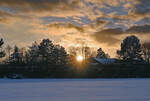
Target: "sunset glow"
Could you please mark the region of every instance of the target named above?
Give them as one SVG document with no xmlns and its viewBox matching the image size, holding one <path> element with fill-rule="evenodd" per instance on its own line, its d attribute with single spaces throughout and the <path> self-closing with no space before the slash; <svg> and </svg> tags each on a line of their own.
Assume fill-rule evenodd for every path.
<svg viewBox="0 0 150 101">
<path fill-rule="evenodd" d="M 83 61 L 83 56 L 79 55 L 78 55 L 76 59 L 78 60 L 76 61 L 80 61 L 78 62 Z"/>
<path fill-rule="evenodd" d="M 8 101 L 11 97 L 15 101 L 20 101 L 21 98 L 24 101 L 39 101 L 52 99 L 50 101 L 77 101 L 78 99 L 82 99 L 82 101 L 102 101 L 100 100 L 111 101 L 121 100 L 128 101 L 144 101 L 150 99 L 150 74 L 150 0 L 0 0 L 0 83 L 0 101 Z M 128 88 L 124 87 L 124 81 L 128 84 Z M 20 84 L 21 89 L 13 89 L 18 87 Z M 145 78 L 149 78 L 149 80 L 143 80 Z M 137 85 L 133 83 L 138 81 Z M 66 90 L 64 92 L 59 90 Z M 139 84 L 140 81 L 143 85 Z M 127 80 L 131 78 L 133 80 Z M 141 82 L 140 78 L 143 78 Z M 135 89 L 135 85 L 138 89 Z M 15 80 L 20 79 L 22 80 Z"/>
<path fill-rule="evenodd" d="M 38 42 L 44 38 L 48 38 L 55 43 L 62 45 L 67 51 L 70 46 L 83 46 L 94 47 L 98 49 L 100 47 L 113 58 L 117 57 L 116 56 L 116 50 L 120 49 L 121 42 L 126 36 L 131 35 L 135 35 L 143 42 L 149 42 L 150 32 L 150 9 L 149 11 L 150 0 L 0 0 L 0 37 L 7 41 L 10 46 L 16 45 L 20 47 L 26 47 L 31 45 L 34 40 Z"/>
</svg>

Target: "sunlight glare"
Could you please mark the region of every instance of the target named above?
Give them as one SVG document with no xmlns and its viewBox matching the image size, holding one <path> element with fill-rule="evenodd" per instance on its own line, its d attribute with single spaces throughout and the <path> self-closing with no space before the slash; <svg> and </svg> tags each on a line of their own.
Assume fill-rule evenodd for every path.
<svg viewBox="0 0 150 101">
<path fill-rule="evenodd" d="M 83 61 L 83 56 L 79 55 L 77 57 L 77 61 Z"/>
</svg>

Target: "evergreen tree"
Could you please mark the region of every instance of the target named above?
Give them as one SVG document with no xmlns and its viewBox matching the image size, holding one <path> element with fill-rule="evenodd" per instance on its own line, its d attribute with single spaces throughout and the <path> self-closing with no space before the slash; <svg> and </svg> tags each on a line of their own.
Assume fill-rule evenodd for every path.
<svg viewBox="0 0 150 101">
<path fill-rule="evenodd" d="M 14 52 L 12 53 L 10 57 L 10 61 L 11 63 L 15 63 L 19 64 L 23 62 L 23 52 L 22 54 L 17 46 L 14 47 Z"/>
<path fill-rule="evenodd" d="M 108 54 L 104 54 L 106 53 L 101 49 L 103 48 L 99 48 L 97 51 L 97 55 L 96 58 L 108 58 L 110 56 Z"/>
<path fill-rule="evenodd" d="M 35 63 L 39 62 L 39 47 L 37 43 L 38 42 L 34 42 L 30 48 L 29 46 L 29 49 L 27 53 L 26 54 L 26 60 L 27 62 L 32 64 Z"/>
<path fill-rule="evenodd" d="M 144 60 L 150 63 L 150 42 L 145 42 L 147 43 L 143 43 L 142 46 L 143 56 Z"/>
<path fill-rule="evenodd" d="M 53 63 L 53 59 L 52 54 L 54 46 L 51 40 L 47 39 L 43 39 L 39 46 L 39 55 L 41 59 L 42 62 L 51 63 Z"/>
<path fill-rule="evenodd" d="M 4 43 L 3 39 L 1 37 L 0 42 L 0 58 L 4 57 L 5 56 L 5 52 L 2 50 L 2 46 Z"/>
<path fill-rule="evenodd" d="M 125 38 L 121 44 L 121 50 L 118 50 L 117 53 L 121 59 L 126 60 L 141 60 L 142 58 L 142 51 L 140 41 L 136 36 L 129 36 Z"/>
<path fill-rule="evenodd" d="M 64 47 L 63 47 L 59 45 L 55 45 L 52 53 L 52 56 L 54 60 L 52 60 L 56 63 L 54 64 L 60 65 L 68 63 L 67 62 L 67 53 Z"/>
</svg>

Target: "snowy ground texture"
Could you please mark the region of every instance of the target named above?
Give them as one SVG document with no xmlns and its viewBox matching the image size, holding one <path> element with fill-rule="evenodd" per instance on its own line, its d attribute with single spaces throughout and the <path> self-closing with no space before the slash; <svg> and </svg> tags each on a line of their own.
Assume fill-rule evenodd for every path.
<svg viewBox="0 0 150 101">
<path fill-rule="evenodd" d="M 24 79 L 16 80 L 4 79 L 0 79 L 0 101 L 150 101 L 150 79 Z"/>
</svg>

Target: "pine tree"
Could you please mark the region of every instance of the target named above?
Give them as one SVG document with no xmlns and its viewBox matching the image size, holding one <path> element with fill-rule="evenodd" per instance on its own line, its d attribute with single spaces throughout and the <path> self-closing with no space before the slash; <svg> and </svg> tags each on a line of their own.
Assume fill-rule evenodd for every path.
<svg viewBox="0 0 150 101">
<path fill-rule="evenodd" d="M 1 37 L 0 42 L 0 58 L 4 57 L 5 55 L 5 53 L 2 49 L 2 47 L 4 43 L 3 39 Z"/>
<path fill-rule="evenodd" d="M 67 53 L 64 47 L 63 47 L 59 45 L 55 45 L 52 53 L 52 56 L 54 60 L 52 60 L 56 63 L 54 64 L 60 65 L 68 63 L 67 62 Z"/>
<path fill-rule="evenodd" d="M 26 60 L 27 62 L 32 64 L 35 63 L 39 62 L 39 47 L 37 43 L 38 42 L 34 42 L 30 48 L 29 46 L 29 49 L 27 53 L 26 54 Z"/>
<path fill-rule="evenodd" d="M 140 41 L 136 36 L 129 36 L 125 38 L 121 44 L 121 50 L 118 50 L 117 53 L 121 59 L 126 60 L 141 60 L 142 58 L 142 51 Z"/>
<path fill-rule="evenodd" d="M 103 48 L 99 48 L 97 51 L 97 55 L 96 58 L 108 58 L 109 57 L 107 53 L 106 55 L 105 52 L 101 49 Z"/>
<path fill-rule="evenodd" d="M 41 58 L 41 61 L 47 63 L 53 63 L 53 62 L 52 59 L 53 61 L 52 57 L 53 59 L 52 54 L 54 46 L 51 40 L 47 39 L 43 39 L 39 46 L 39 54 Z"/>
<path fill-rule="evenodd" d="M 14 47 L 14 51 L 11 55 L 10 58 L 10 62 L 13 63 L 19 64 L 23 62 L 23 54 L 22 54 L 17 46 Z"/>
<path fill-rule="evenodd" d="M 150 42 L 145 42 L 147 43 L 143 43 L 142 46 L 143 56 L 144 60 L 148 62 L 149 64 L 150 62 Z"/>
</svg>

